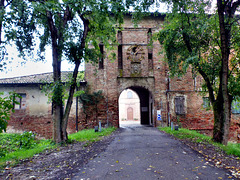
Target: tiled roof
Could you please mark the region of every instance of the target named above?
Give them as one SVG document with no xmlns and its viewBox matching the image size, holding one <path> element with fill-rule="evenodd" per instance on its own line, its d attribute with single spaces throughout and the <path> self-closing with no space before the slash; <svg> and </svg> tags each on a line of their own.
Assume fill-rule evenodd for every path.
<svg viewBox="0 0 240 180">
<path fill-rule="evenodd" d="M 53 73 L 51 72 L 49 73 L 37 74 L 33 75 L 23 76 L 11 78 L 0 79 L 0 84 L 36 84 L 49 83 L 53 82 Z M 64 82 L 71 77 L 72 73 L 71 71 L 63 71 L 62 73 L 61 71 L 62 81 Z"/>
</svg>

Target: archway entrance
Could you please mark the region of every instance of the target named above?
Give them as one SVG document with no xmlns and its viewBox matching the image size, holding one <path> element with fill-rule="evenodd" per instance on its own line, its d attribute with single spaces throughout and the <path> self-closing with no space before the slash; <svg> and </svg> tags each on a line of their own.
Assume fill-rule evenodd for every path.
<svg viewBox="0 0 240 180">
<path fill-rule="evenodd" d="M 153 105 L 152 96 L 150 92 L 146 89 L 141 87 L 135 86 L 134 87 L 130 87 L 126 89 L 120 94 L 119 99 L 119 125 L 120 127 L 124 126 L 133 125 L 153 125 L 153 121 L 152 112 Z"/>
<path fill-rule="evenodd" d="M 126 89 L 120 94 L 119 99 L 119 123 L 120 127 L 132 125 L 140 125 L 140 117 L 141 119 L 140 112 L 140 100 L 138 95 L 137 94 L 137 93 L 130 89 Z"/>
</svg>

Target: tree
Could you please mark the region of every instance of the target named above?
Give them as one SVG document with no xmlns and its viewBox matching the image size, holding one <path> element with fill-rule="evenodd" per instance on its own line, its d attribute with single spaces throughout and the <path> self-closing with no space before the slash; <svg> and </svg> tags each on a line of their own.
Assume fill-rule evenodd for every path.
<svg viewBox="0 0 240 180">
<path fill-rule="evenodd" d="M 123 21 L 123 12 L 125 12 L 127 7 L 128 7 L 135 2 L 131 0 L 124 1 L 114 0 L 66 0 L 62 1 L 56 0 L 28 0 L 30 1 L 25 1 L 22 10 L 16 9 L 14 14 L 13 12 L 11 18 L 15 20 L 14 23 L 15 30 L 12 31 L 10 38 L 15 39 L 19 50 L 23 55 L 30 52 L 34 44 L 34 37 L 38 36 L 40 41 L 39 53 L 39 57 L 43 57 L 41 53 L 44 52 L 45 48 L 50 45 L 52 49 L 52 63 L 53 69 L 54 87 L 52 101 L 53 113 L 52 117 L 53 121 L 53 140 L 58 143 L 67 140 L 67 134 L 66 129 L 74 92 L 76 85 L 76 79 L 79 65 L 84 60 L 86 61 L 90 59 L 97 61 L 100 56 L 102 56 L 99 50 L 99 43 L 103 43 L 105 47 L 111 47 L 109 43 L 115 43 L 116 28 L 116 24 L 121 24 Z M 69 92 L 69 96 L 65 111 L 63 108 L 63 89 L 61 79 L 61 61 L 63 57 L 67 58 L 75 64 L 72 80 Z"/>
<path fill-rule="evenodd" d="M 158 39 L 163 46 L 166 52 L 166 56 L 172 75 L 180 75 L 184 74 L 189 66 L 194 70 L 192 71 L 199 73 L 205 81 L 204 88 L 208 91 L 210 101 L 213 106 L 214 118 L 214 126 L 213 139 L 217 142 L 227 144 L 231 115 L 231 104 L 232 100 L 240 95 L 240 91 L 235 88 L 239 86 L 239 48 L 239 26 L 237 17 L 234 15 L 240 3 L 240 1 L 217 1 L 217 11 L 211 12 L 211 16 L 208 12 L 211 2 L 202 0 L 194 1 L 165 1 L 172 4 L 171 14 L 168 14 L 164 28 L 158 35 Z M 233 56 L 230 56 L 230 52 L 232 52 Z"/>
</svg>

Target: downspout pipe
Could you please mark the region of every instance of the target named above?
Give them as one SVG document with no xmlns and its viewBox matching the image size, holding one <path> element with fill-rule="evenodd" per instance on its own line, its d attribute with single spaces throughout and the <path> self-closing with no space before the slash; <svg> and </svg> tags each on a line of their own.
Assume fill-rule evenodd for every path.
<svg viewBox="0 0 240 180">
<path fill-rule="evenodd" d="M 76 132 L 78 132 L 78 96 L 76 96 Z M 76 85 L 76 91 L 78 91 L 78 87 Z"/>
</svg>

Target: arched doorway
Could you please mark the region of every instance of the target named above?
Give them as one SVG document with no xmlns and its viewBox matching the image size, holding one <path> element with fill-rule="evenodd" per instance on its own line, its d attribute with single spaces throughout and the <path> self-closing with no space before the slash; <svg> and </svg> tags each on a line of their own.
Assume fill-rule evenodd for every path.
<svg viewBox="0 0 240 180">
<path fill-rule="evenodd" d="M 133 108 L 132 107 L 128 107 L 127 110 L 127 120 L 129 121 L 130 120 L 134 120 L 133 113 Z"/>
<path fill-rule="evenodd" d="M 133 124 L 149 125 L 153 125 L 153 118 L 152 114 L 153 102 L 151 93 L 146 89 L 142 87 L 137 86 L 133 86 L 128 88 L 121 92 L 120 96 L 119 97 L 119 126 L 121 127 L 122 124 L 127 124 L 127 123 L 131 124 L 130 121 L 131 118 L 133 119 Z M 139 102 L 137 112 L 138 110 L 138 114 L 139 118 L 134 117 L 136 109 L 135 109 L 130 106 L 131 104 L 131 98 L 136 97 L 137 95 Z M 127 103 L 124 103 L 124 96 L 125 98 L 125 102 Z M 132 112 L 133 116 L 132 118 L 131 115 Z M 125 109 L 123 108 L 125 105 Z M 138 120 L 137 124 L 136 120 Z"/>
<path fill-rule="evenodd" d="M 126 126 L 131 124 L 140 125 L 140 100 L 138 95 L 137 94 L 137 93 L 130 89 L 126 89 L 120 94 L 119 99 L 119 123 L 120 127 Z"/>
</svg>

